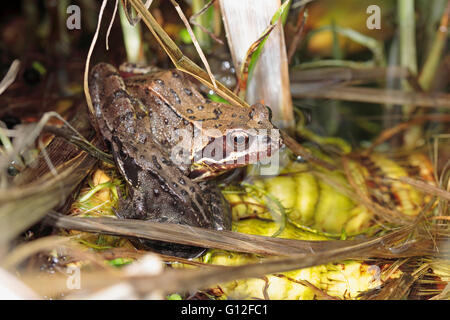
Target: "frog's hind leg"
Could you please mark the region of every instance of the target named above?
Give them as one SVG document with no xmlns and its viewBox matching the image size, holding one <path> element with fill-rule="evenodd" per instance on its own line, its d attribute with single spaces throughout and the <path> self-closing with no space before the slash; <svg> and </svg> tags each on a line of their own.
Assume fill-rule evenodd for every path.
<svg viewBox="0 0 450 320">
<path fill-rule="evenodd" d="M 164 191 L 158 180 L 151 176 L 150 172 L 141 172 L 140 179 L 142 182 L 141 188 L 135 188 L 129 184 L 129 195 L 125 200 L 120 192 L 118 192 L 119 200 L 119 208 L 115 210 L 116 216 L 122 219 L 134 219 L 162 223 L 175 223 L 189 225 L 192 223 L 184 211 L 186 209 L 182 202 L 172 198 L 170 194 Z M 162 254 L 175 256 L 183 258 L 194 258 L 199 256 L 205 252 L 205 248 L 183 245 L 169 242 L 172 239 L 167 239 L 168 242 L 140 238 L 133 238 L 129 240 L 139 249 L 155 251 Z"/>
<path fill-rule="evenodd" d="M 232 225 L 232 221 L 231 208 L 229 202 L 226 200 L 218 186 L 214 185 L 211 181 L 199 183 L 200 188 L 205 191 L 205 195 L 208 197 L 207 202 L 210 206 L 209 210 L 212 215 L 212 228 L 216 230 L 231 230 Z"/>
<path fill-rule="evenodd" d="M 133 207 L 133 203 L 131 199 L 131 197 L 124 198 L 122 192 L 119 187 L 116 187 L 118 198 L 118 207 L 117 209 L 113 207 L 112 209 L 114 213 L 118 218 L 123 219 L 129 218 L 132 219 L 134 218 L 134 214 L 135 212 Z"/>
</svg>

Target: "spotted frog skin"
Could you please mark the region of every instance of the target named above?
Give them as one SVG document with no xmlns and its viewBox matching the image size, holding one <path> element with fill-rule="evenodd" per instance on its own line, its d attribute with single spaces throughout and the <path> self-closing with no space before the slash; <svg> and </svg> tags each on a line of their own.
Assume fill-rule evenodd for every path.
<svg viewBox="0 0 450 320">
<path fill-rule="evenodd" d="M 89 86 L 98 126 L 101 134 L 110 146 L 117 166 L 127 183 L 129 194 L 126 200 L 121 198 L 117 212 L 119 218 L 137 219 L 180 224 L 222 230 L 231 228 L 231 217 L 229 205 L 223 197 L 220 191 L 208 178 L 214 177 L 228 170 L 260 160 L 278 149 L 279 143 L 268 138 L 264 147 L 248 148 L 257 129 L 273 130 L 268 108 L 258 104 L 250 108 L 238 107 L 210 101 L 197 91 L 192 82 L 181 71 L 173 70 L 144 73 L 140 71 L 120 73 L 112 64 L 100 63 L 93 68 L 90 77 Z M 162 253 L 185 257 L 193 257 L 202 253 L 204 249 L 147 240 L 138 240 L 143 247 L 154 249 Z M 232 143 L 232 148 L 224 148 Z"/>
</svg>

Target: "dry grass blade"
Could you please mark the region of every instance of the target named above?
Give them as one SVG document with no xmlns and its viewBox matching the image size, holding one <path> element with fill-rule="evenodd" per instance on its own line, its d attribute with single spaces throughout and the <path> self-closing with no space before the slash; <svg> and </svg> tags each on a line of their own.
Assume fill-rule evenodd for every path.
<svg viewBox="0 0 450 320">
<path fill-rule="evenodd" d="M 365 243 L 369 240 L 356 240 L 310 241 L 296 240 L 245 234 L 228 231 L 220 231 L 188 226 L 137 220 L 121 220 L 109 218 L 79 218 L 64 216 L 54 212 L 49 214 L 46 222 L 58 227 L 88 232 L 130 237 L 135 237 L 161 241 L 167 241 L 182 244 L 233 251 L 267 255 L 289 256 L 301 253 L 318 253 L 336 250 Z M 432 241 L 425 238 L 419 238 L 418 240 L 400 244 L 396 249 L 389 250 L 388 245 L 359 253 L 359 257 L 382 257 L 389 258 L 413 256 L 426 253 L 430 255 L 437 254 L 436 247 Z M 411 224 L 394 231 L 390 234 L 403 234 L 399 230 L 409 231 L 414 226 Z M 445 247 L 440 252 L 440 254 L 446 253 Z"/>
<path fill-rule="evenodd" d="M 365 293 L 359 297 L 363 300 L 398 300 L 405 299 L 411 288 L 417 279 L 417 278 L 405 273 L 396 279 L 391 279 L 386 282 L 381 289 L 375 289 Z"/>
<path fill-rule="evenodd" d="M 299 156 L 310 162 L 315 164 L 332 171 L 337 169 L 336 168 L 333 164 L 332 164 L 316 157 L 309 152 L 294 139 L 288 135 L 285 131 L 281 130 L 281 135 L 283 139 L 283 141 L 290 150 L 297 156 Z"/>
<path fill-rule="evenodd" d="M 352 174 L 349 163 L 349 159 L 346 157 L 342 157 L 342 163 L 345 174 L 349 183 L 353 189 L 357 196 L 355 199 L 372 212 L 373 215 L 377 215 L 384 218 L 388 222 L 404 225 L 412 222 L 413 218 L 405 215 L 400 212 L 386 208 L 375 202 L 371 200 L 369 196 L 364 193 L 361 189 L 361 187 L 355 180 Z"/>
<path fill-rule="evenodd" d="M 370 88 L 365 88 L 341 86 L 329 86 L 325 88 L 319 88 L 313 91 L 303 91 L 303 85 L 295 83 L 291 85 L 291 92 L 294 98 L 307 98 L 330 99 L 382 104 L 397 104 L 401 105 L 405 104 L 425 107 L 450 109 L 450 95 L 443 93 L 436 93 L 408 92 L 397 90 Z"/>
<path fill-rule="evenodd" d="M 18 156 L 28 149 L 33 147 L 36 141 L 46 125 L 52 118 L 56 118 L 64 123 L 72 132 L 77 133 L 77 130 L 72 127 L 67 121 L 56 112 L 51 111 L 45 113 L 37 123 L 22 126 L 20 131 L 18 130 L 16 131 L 14 144 L 11 148 L 7 149 L 7 151 L 0 159 L 0 169 L 4 170 L 8 165 L 9 167 L 10 162 L 18 159 Z"/>
<path fill-rule="evenodd" d="M 249 48 L 256 45 L 256 51 L 252 54 L 248 69 L 248 75 L 239 75 L 239 88 L 245 88 L 245 92 L 240 92 L 241 97 L 245 95 L 246 101 L 251 104 L 260 103 L 270 106 L 273 114 L 272 121 L 275 125 L 281 128 L 292 128 L 295 122 L 291 96 L 289 86 L 289 75 L 283 26 L 280 20 L 289 8 L 291 1 L 285 1 L 280 5 L 281 1 L 275 0 L 260 0 L 257 4 L 251 1 L 229 0 L 220 0 L 220 5 L 222 17 L 230 51 L 235 69 L 240 71 L 246 69 L 245 64 L 246 56 L 249 52 Z M 243 29 L 242 25 L 252 25 Z M 269 35 L 265 34 L 272 29 Z M 262 33 L 265 37 L 261 40 Z M 277 25 L 272 27 L 269 25 Z"/>
<path fill-rule="evenodd" d="M 218 81 L 216 82 L 217 90 L 211 82 L 208 73 L 204 71 L 204 70 L 183 54 L 175 43 L 161 27 L 150 13 L 139 0 L 127 0 L 132 4 L 134 8 L 142 17 L 142 19 L 154 36 L 158 42 L 165 51 L 174 64 L 176 68 L 191 75 L 211 89 L 216 91 L 217 94 L 234 105 L 244 107 L 249 107 L 249 105 Z"/>
<path fill-rule="evenodd" d="M 20 67 L 20 61 L 18 60 L 14 60 L 11 65 L 7 73 L 0 83 L 0 95 L 14 82 Z"/>
<path fill-rule="evenodd" d="M 217 86 L 215 78 L 211 70 L 207 60 L 204 54 L 190 25 L 181 8 L 175 0 L 171 0 L 171 1 L 180 17 L 186 27 L 187 30 L 200 57 L 207 71 L 211 81 L 211 82 L 216 90 Z"/>
<path fill-rule="evenodd" d="M 261 277 L 268 274 L 278 272 L 282 272 L 310 267 L 361 255 L 365 255 L 365 252 L 381 246 L 390 246 L 410 232 L 409 228 L 405 228 L 385 236 L 340 248 L 336 248 L 328 249 L 318 253 L 308 253 L 298 254 L 283 258 L 271 258 L 259 263 L 249 264 L 236 267 L 232 267 L 210 270 L 174 270 L 168 271 L 159 276 L 145 279 L 141 278 L 136 279 L 133 283 L 139 291 L 146 292 L 153 289 L 162 288 L 167 292 L 171 292 L 179 290 L 193 290 L 222 282 L 253 277 Z"/>
<path fill-rule="evenodd" d="M 216 0 L 210 0 L 206 5 L 197 12 L 191 16 L 189 20 L 190 20 L 192 24 L 193 19 L 194 20 L 200 16 L 204 13 L 213 5 Z"/>
<path fill-rule="evenodd" d="M 84 77 L 83 86 L 87 104 L 90 112 L 94 115 L 94 108 L 92 104 L 92 100 L 90 95 L 88 81 L 89 71 L 90 59 L 97 40 L 100 28 L 104 10 L 107 3 L 107 0 L 103 0 L 102 5 L 100 9 L 97 26 L 95 33 L 90 46 L 86 60 L 85 66 Z"/>
<path fill-rule="evenodd" d="M 445 49 L 449 31 L 450 9 L 450 1 L 448 1 L 444 12 L 442 16 L 440 24 L 434 39 L 433 44 L 430 51 L 428 56 L 420 72 L 419 81 L 421 85 L 425 90 L 429 90 L 430 87 L 436 74 L 437 69 L 441 60 L 441 58 Z"/>
<path fill-rule="evenodd" d="M 334 297 L 327 294 L 322 290 L 315 286 L 313 284 L 306 280 L 297 280 L 289 277 L 283 274 L 274 274 L 274 276 L 275 276 L 286 279 L 292 282 L 300 284 L 311 289 L 316 295 L 319 301 L 320 300 L 341 300 L 340 298 Z"/>
<path fill-rule="evenodd" d="M 119 0 L 116 0 L 115 4 L 114 9 L 110 23 L 107 30 L 106 37 L 106 50 L 109 50 L 109 36 L 115 19 L 119 3 Z"/>
<path fill-rule="evenodd" d="M 112 155 L 104 152 L 92 144 L 88 141 L 82 136 L 77 133 L 74 133 L 72 130 L 64 128 L 60 128 L 52 126 L 47 126 L 42 129 L 46 132 L 52 133 L 59 137 L 63 138 L 68 142 L 72 144 L 82 150 L 87 152 L 92 156 L 104 162 L 109 164 L 114 165 L 114 161 Z"/>
<path fill-rule="evenodd" d="M 428 194 L 440 197 L 445 200 L 450 201 L 450 192 L 447 191 L 429 184 L 429 183 L 408 177 L 401 177 L 397 179 L 384 178 L 384 180 L 389 181 L 400 181 L 408 184 L 418 189 L 427 194 Z"/>
<path fill-rule="evenodd" d="M 341 82 L 354 82 L 363 83 L 385 79 L 388 77 L 392 79 L 405 79 L 411 76 L 408 70 L 402 67 L 394 66 L 390 66 L 388 67 L 355 68 L 347 67 L 326 67 L 307 69 L 292 68 L 294 69 L 290 71 L 290 78 L 292 83 L 299 82 L 303 83 L 314 82 L 320 82 L 334 80 Z"/>
<path fill-rule="evenodd" d="M 60 130 L 71 134 L 69 139 L 75 139 L 84 145 L 90 145 L 95 147 L 95 144 L 99 144 L 95 137 L 95 133 L 92 127 L 84 104 L 80 104 L 74 117 L 68 122 L 59 115 L 53 112 L 46 113 L 41 119 L 42 125 L 40 125 L 33 131 L 40 132 L 40 128 L 48 128 L 45 124 L 50 117 L 57 116 L 57 119 L 64 122 L 67 129 Z M 81 155 L 79 149 L 72 146 L 64 138 L 55 137 L 47 147 L 47 152 L 50 156 L 52 164 L 63 169 L 71 165 L 68 163 Z M 25 186 L 32 183 L 37 179 L 44 176 L 48 172 L 47 161 L 42 155 L 36 159 L 34 164 L 27 168 L 14 178 L 14 184 L 20 186 Z M 30 140 L 37 139 L 36 135 L 33 134 Z M 91 138 L 94 140 L 90 142 Z"/>
<path fill-rule="evenodd" d="M 320 252 L 296 254 L 281 258 L 268 258 L 262 262 L 233 267 L 222 267 L 192 270 L 168 270 L 156 276 L 143 276 L 127 277 L 123 275 L 115 277 L 106 277 L 98 272 L 84 272 L 81 281 L 81 286 L 85 289 L 99 289 L 123 281 L 132 285 L 139 294 L 144 295 L 156 291 L 167 293 L 179 291 L 195 290 L 231 280 L 260 277 L 272 273 L 276 273 L 311 267 L 349 258 L 366 257 L 367 252 L 382 248 L 393 246 L 411 232 L 411 227 L 405 227 L 384 236 L 354 244 L 352 243 L 340 248 L 327 248 Z M 67 290 L 64 279 L 54 276 L 50 278 L 30 276 L 24 278 L 25 283 L 29 284 L 32 288 L 39 289 L 41 294 L 59 290 L 63 291 Z"/>
<path fill-rule="evenodd" d="M 189 22 L 194 25 L 201 29 L 201 30 L 207 34 L 214 40 L 218 43 L 222 45 L 225 43 L 212 32 L 206 28 L 201 24 L 196 22 L 195 19 L 199 17 L 204 13 L 213 5 L 216 0 L 211 0 L 199 11 L 194 14 L 189 18 Z"/>
<path fill-rule="evenodd" d="M 376 146 L 377 146 L 388 140 L 397 134 L 409 128 L 414 125 L 421 124 L 425 122 L 431 121 L 436 122 L 450 122 L 450 115 L 442 114 L 425 114 L 420 116 L 409 121 L 403 122 L 391 128 L 385 130 L 376 138 L 372 144 L 368 149 L 364 151 L 364 154 L 370 154 Z"/>
<path fill-rule="evenodd" d="M 426 263 L 421 265 L 418 269 L 413 272 L 408 272 L 402 273 L 399 278 L 390 279 L 379 289 L 371 290 L 361 295 L 361 299 L 366 300 L 402 300 L 407 299 L 411 290 L 413 286 L 426 272 L 429 267 L 429 263 Z"/>
<path fill-rule="evenodd" d="M 79 218 L 64 216 L 53 212 L 49 217 L 48 223 L 63 228 L 72 229 L 90 232 L 143 238 L 162 241 L 168 241 L 181 244 L 201 246 L 209 248 L 213 248 L 268 255 L 285 255 L 308 252 L 317 252 L 343 246 L 347 246 L 350 242 L 338 241 L 305 241 L 276 238 L 245 234 L 228 231 L 220 231 L 188 226 L 137 220 L 130 220 L 106 218 Z"/>
<path fill-rule="evenodd" d="M 38 221 L 51 209 L 64 203 L 67 197 L 89 172 L 97 160 L 78 150 L 60 138 L 55 138 L 47 148 L 47 153 L 51 159 L 52 165 L 56 167 L 59 173 L 56 177 L 49 173 L 49 169 L 44 156 L 40 155 L 33 165 L 29 167 L 14 178 L 14 185 L 0 193 L 0 217 L 2 221 L 0 225 L 0 243 L 5 243 L 15 237 L 21 232 Z M 79 112 L 72 122 L 75 129 L 90 138 L 93 134 L 86 112 Z"/>
<path fill-rule="evenodd" d="M 133 249 L 123 248 L 111 248 L 113 249 L 102 250 L 95 253 L 100 256 L 104 259 L 109 260 L 120 258 L 127 258 L 138 259 L 144 256 L 149 254 L 149 251 Z M 174 262 L 181 263 L 194 266 L 208 268 L 216 268 L 221 266 L 216 265 L 200 262 L 193 260 L 177 257 L 160 254 L 158 256 L 161 260 L 169 263 Z"/>
<path fill-rule="evenodd" d="M 128 0 L 122 0 L 123 6 L 125 10 L 124 11 L 126 15 L 127 19 L 132 26 L 136 26 L 140 21 L 142 17 L 138 14 L 137 17 L 132 17 L 130 10 L 130 5 L 128 2 Z M 151 5 L 153 1 L 154 0 L 147 0 L 147 1 L 144 5 L 144 6 L 148 11 L 148 9 Z"/>
<path fill-rule="evenodd" d="M 298 15 L 298 19 L 295 34 L 289 47 L 288 52 L 288 64 L 291 64 L 292 60 L 293 57 L 298 47 L 301 42 L 304 28 L 307 17 L 306 12 L 306 8 L 307 7 L 303 6 Z"/>
<path fill-rule="evenodd" d="M 52 208 L 62 205 L 66 198 L 83 179 L 95 163 L 95 159 L 91 158 L 84 154 L 66 164 L 64 169 L 58 169 L 59 173 L 56 177 L 49 178 L 44 176 L 32 184 L 25 187 L 15 188 L 11 188 L 1 194 L 0 199 L 0 218 L 2 222 L 0 225 L 0 243 L 5 243 L 9 241 L 38 221 Z"/>
</svg>

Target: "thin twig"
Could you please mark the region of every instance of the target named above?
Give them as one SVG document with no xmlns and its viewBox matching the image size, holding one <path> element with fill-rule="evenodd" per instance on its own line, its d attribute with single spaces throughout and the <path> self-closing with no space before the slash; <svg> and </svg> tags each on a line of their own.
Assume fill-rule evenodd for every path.
<svg viewBox="0 0 450 320">
<path fill-rule="evenodd" d="M 106 36 L 106 50 L 109 50 L 109 36 L 115 19 L 118 7 L 119 0 L 116 0 L 114 10 L 111 19 L 110 24 L 109 24 Z"/>
<path fill-rule="evenodd" d="M 383 178 L 383 180 L 388 181 L 400 181 L 410 185 L 418 189 L 423 192 L 431 195 L 438 196 L 446 200 L 450 201 L 450 192 L 446 191 L 445 190 L 432 185 L 426 182 L 415 179 L 408 177 L 401 177 L 397 179 L 389 178 Z"/>
<path fill-rule="evenodd" d="M 211 6 L 217 0 L 211 0 L 200 10 L 194 14 L 189 18 L 189 22 L 194 25 L 201 29 L 201 30 L 209 35 L 213 40 L 222 45 L 225 43 L 212 32 L 206 28 L 200 23 L 196 22 L 195 19 L 196 19 L 209 9 Z"/>
<path fill-rule="evenodd" d="M 114 165 L 113 157 L 111 155 L 104 152 L 93 145 L 83 137 L 77 132 L 74 134 L 73 130 L 68 130 L 64 128 L 60 128 L 52 126 L 45 126 L 42 131 L 50 132 L 58 136 L 63 138 L 74 145 L 82 150 L 86 151 L 88 153 L 92 156 L 100 160 L 110 164 Z"/>
<path fill-rule="evenodd" d="M 293 56 L 297 49 L 302 39 L 303 33 L 304 28 L 306 20 L 306 6 L 303 6 L 299 13 L 297 24 L 296 31 L 288 51 L 288 64 L 291 64 Z"/>
<path fill-rule="evenodd" d="M 291 84 L 291 92 L 294 98 L 307 98 L 330 99 L 365 102 L 367 103 L 384 104 L 397 104 L 401 105 L 406 104 L 435 108 L 443 108 L 450 109 L 450 94 L 442 93 L 431 93 L 407 92 L 400 90 L 396 90 L 372 88 L 353 87 L 343 86 L 336 86 L 328 87 L 306 92 L 302 90 L 302 85 L 294 83 L 295 84 Z"/>
<path fill-rule="evenodd" d="M 192 29 L 180 6 L 179 5 L 175 0 L 171 0 L 171 1 L 175 8 L 181 19 L 185 25 L 187 30 L 200 57 L 207 71 L 210 78 L 211 82 L 214 86 L 215 89 L 217 89 L 217 86 L 215 78 L 211 70 L 208 62 L 202 50 Z"/>
<path fill-rule="evenodd" d="M 12 63 L 7 73 L 0 83 L 0 95 L 14 82 L 20 67 L 20 61 L 16 59 Z"/>
<path fill-rule="evenodd" d="M 89 71 L 90 59 L 94 48 L 97 41 L 98 36 L 104 11 L 105 7 L 107 3 L 107 0 L 103 0 L 100 10 L 96 30 L 90 46 L 86 60 L 84 75 L 84 92 L 85 94 L 88 107 L 91 114 L 94 114 L 94 108 L 92 102 L 91 96 L 90 95 L 88 81 Z"/>
<path fill-rule="evenodd" d="M 435 74 L 441 60 L 442 53 L 444 49 L 446 44 L 449 26 L 450 14 L 450 0 L 447 3 L 446 7 L 441 19 L 440 25 L 438 29 L 429 54 L 420 73 L 419 78 L 419 82 L 424 89 L 428 90 L 432 84 Z"/>
<path fill-rule="evenodd" d="M 289 134 L 282 130 L 281 134 L 283 141 L 288 148 L 296 155 L 301 157 L 306 160 L 319 166 L 331 171 L 336 170 L 336 166 L 328 162 L 316 157 L 302 146 L 290 136 L 289 135 Z"/>
<path fill-rule="evenodd" d="M 409 128 L 414 125 L 421 124 L 425 122 L 431 121 L 436 122 L 450 122 L 450 115 L 444 114 L 426 114 L 419 117 L 413 119 L 409 121 L 400 123 L 394 127 L 384 130 L 375 140 L 369 148 L 365 150 L 364 154 L 370 154 L 373 150 L 377 146 L 388 140 L 397 134 Z"/>
</svg>

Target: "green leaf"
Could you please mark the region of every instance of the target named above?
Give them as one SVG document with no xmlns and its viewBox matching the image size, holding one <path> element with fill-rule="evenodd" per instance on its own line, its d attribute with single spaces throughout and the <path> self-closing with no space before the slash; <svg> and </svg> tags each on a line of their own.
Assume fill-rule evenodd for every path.
<svg viewBox="0 0 450 320">
<path fill-rule="evenodd" d="M 179 32 L 179 36 L 182 42 L 186 44 L 192 44 L 192 40 L 190 35 L 187 29 L 185 28 Z"/>
<path fill-rule="evenodd" d="M 215 102 L 216 102 L 222 103 L 229 104 L 229 102 L 221 97 L 215 94 L 208 94 L 208 98 Z"/>
<path fill-rule="evenodd" d="M 176 294 L 172 294 L 167 296 L 167 300 L 182 300 L 182 298 L 179 294 L 175 293 Z"/>
<path fill-rule="evenodd" d="M 286 8 L 287 10 L 290 6 L 291 0 L 287 0 L 289 1 L 285 1 L 276 12 L 272 18 L 271 23 L 272 24 L 273 24 L 277 23 L 278 19 L 286 14 L 287 14 Z"/>
<path fill-rule="evenodd" d="M 256 50 L 252 53 L 252 57 L 248 68 L 248 78 L 247 82 L 250 81 L 251 76 L 254 68 L 260 56 L 265 43 L 267 40 L 271 32 L 271 30 L 269 33 L 267 28 L 262 35 L 263 39 L 259 44 Z M 291 0 L 287 0 L 289 1 L 284 2 L 275 13 L 271 20 L 271 24 L 270 28 L 277 23 L 279 19 L 283 16 L 285 12 L 289 7 Z M 268 33 L 266 34 L 264 36 L 264 33 Z"/>
<path fill-rule="evenodd" d="M 133 260 L 129 258 L 115 258 L 117 259 L 110 260 L 109 259 L 108 264 L 115 267 L 121 267 L 129 264 L 133 262 Z"/>
<path fill-rule="evenodd" d="M 47 71 L 44 65 L 37 61 L 33 61 L 32 64 L 33 69 L 35 69 L 37 71 L 43 76 L 47 73 Z"/>
</svg>

